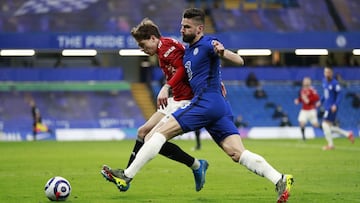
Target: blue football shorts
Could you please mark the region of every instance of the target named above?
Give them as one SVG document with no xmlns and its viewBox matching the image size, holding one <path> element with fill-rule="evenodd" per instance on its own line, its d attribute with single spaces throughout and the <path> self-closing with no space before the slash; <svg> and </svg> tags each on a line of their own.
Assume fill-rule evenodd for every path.
<svg viewBox="0 0 360 203">
<path fill-rule="evenodd" d="M 323 119 L 331 122 L 335 122 L 336 119 L 336 115 L 337 111 L 333 112 L 332 113 L 331 109 L 326 109 L 323 116 Z"/>
<path fill-rule="evenodd" d="M 194 97 L 188 105 L 181 108 L 172 114 L 178 122 L 184 132 L 194 131 L 203 127 L 206 129 L 215 141 L 218 144 L 228 136 L 235 134 L 239 134 L 238 130 L 234 124 L 232 111 L 229 102 L 218 92 L 203 92 L 203 93 Z"/>
</svg>

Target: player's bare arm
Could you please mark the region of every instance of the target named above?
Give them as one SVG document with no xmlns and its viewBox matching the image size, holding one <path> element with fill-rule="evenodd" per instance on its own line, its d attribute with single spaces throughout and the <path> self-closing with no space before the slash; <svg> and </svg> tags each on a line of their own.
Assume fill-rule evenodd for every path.
<svg viewBox="0 0 360 203">
<path fill-rule="evenodd" d="M 224 83 L 222 81 L 221 83 L 221 91 L 223 96 L 226 97 L 227 93 L 227 91 Z"/>
<path fill-rule="evenodd" d="M 169 104 L 167 103 L 169 96 L 169 91 L 170 85 L 168 84 L 167 84 L 163 85 L 163 86 L 158 94 L 157 99 L 157 108 L 161 108 L 163 109 Z"/>
<path fill-rule="evenodd" d="M 163 109 L 168 105 L 169 91 L 170 87 L 171 89 L 171 85 L 167 83 L 163 85 L 163 86 L 158 94 L 157 99 L 157 108 L 161 108 Z M 176 71 L 175 67 L 171 65 L 165 65 L 165 66 L 169 71 L 170 72 L 174 75 L 175 75 Z"/>
<path fill-rule="evenodd" d="M 322 105 L 321 101 L 317 101 L 315 105 L 317 108 L 321 106 Z"/>
<path fill-rule="evenodd" d="M 244 61 L 242 57 L 235 53 L 227 49 L 225 49 L 224 45 L 218 41 L 214 40 L 213 43 L 214 49 L 217 54 L 222 58 L 232 62 L 239 65 L 244 65 Z"/>
<path fill-rule="evenodd" d="M 331 106 L 331 110 L 332 112 L 336 112 L 337 110 L 337 106 L 335 104 Z"/>
</svg>

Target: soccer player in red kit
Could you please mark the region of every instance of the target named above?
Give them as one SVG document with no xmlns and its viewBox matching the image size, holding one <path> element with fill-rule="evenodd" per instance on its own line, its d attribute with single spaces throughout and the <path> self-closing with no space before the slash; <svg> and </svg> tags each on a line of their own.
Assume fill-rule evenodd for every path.
<svg viewBox="0 0 360 203">
<path fill-rule="evenodd" d="M 132 29 L 131 33 L 137 42 L 140 48 L 147 54 L 151 56 L 156 55 L 158 56 L 159 64 L 164 74 L 166 80 L 166 84 L 161 89 L 157 97 L 157 105 L 158 109 L 145 124 L 138 129 L 138 138 L 136 141 L 128 162 L 128 166 L 132 163 L 135 158 L 137 153 L 140 149 L 146 140 L 146 135 L 154 131 L 159 127 L 163 125 L 168 118 L 167 115 L 169 115 L 178 109 L 187 106 L 193 97 L 193 93 L 189 83 L 183 63 L 183 57 L 185 48 L 181 43 L 174 39 L 161 36 L 159 29 L 151 20 L 145 18 L 140 24 Z M 166 142 L 161 149 L 159 153 L 169 158 L 184 164 L 191 168 L 194 174 L 196 191 L 200 191 L 205 183 L 205 173 L 208 167 L 208 164 L 206 160 L 199 160 L 189 155 L 176 145 L 170 142 Z M 120 191 L 125 191 L 129 188 L 120 188 L 113 176 L 117 176 L 118 170 L 116 169 L 112 169 L 105 165 L 101 171 L 102 175 L 109 181 L 114 183 Z M 172 97 L 169 96 L 170 87 L 172 92 Z"/>
<path fill-rule="evenodd" d="M 309 121 L 314 127 L 318 128 L 319 124 L 317 116 L 316 104 L 319 100 L 319 96 L 315 89 L 311 86 L 311 80 L 309 77 L 305 77 L 302 83 L 302 87 L 300 91 L 299 97 L 294 100 L 294 102 L 296 105 L 300 103 L 302 104 L 302 108 L 299 113 L 298 118 L 299 124 L 301 128 L 302 138 L 304 140 L 306 139 L 305 134 L 305 126 Z"/>
</svg>

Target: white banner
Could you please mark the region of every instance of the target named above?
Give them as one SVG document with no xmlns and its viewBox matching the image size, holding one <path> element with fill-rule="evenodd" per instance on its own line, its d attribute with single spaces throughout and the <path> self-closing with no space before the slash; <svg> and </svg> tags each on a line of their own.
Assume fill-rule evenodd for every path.
<svg viewBox="0 0 360 203">
<path fill-rule="evenodd" d="M 287 138 L 296 139 L 302 139 L 302 137 L 300 127 L 253 127 L 249 132 L 247 137 L 253 139 L 289 139 Z M 316 136 L 312 127 L 306 127 L 305 130 L 305 135 L 307 139 L 312 139 Z"/>
<path fill-rule="evenodd" d="M 118 128 L 98 128 L 94 129 L 56 129 L 56 140 L 61 141 L 71 141 L 110 140 L 122 140 L 127 138 L 125 132 Z M 254 127 L 248 130 L 247 135 L 243 135 L 244 137 L 252 139 L 302 139 L 300 127 Z M 188 140 L 193 140 L 195 136 L 193 132 L 189 132 L 182 135 L 176 137 L 173 139 Z M 310 127 L 305 127 L 305 134 L 307 139 L 311 139 L 315 138 L 314 128 Z M 201 132 L 201 139 L 211 139 L 211 137 L 206 130 L 202 129 Z"/>
<path fill-rule="evenodd" d="M 185 133 L 181 135 L 175 137 L 174 139 L 185 140 L 194 140 L 195 138 L 195 133 L 194 131 L 190 131 L 192 132 Z M 206 130 L 202 129 L 201 128 L 200 137 L 202 139 L 212 139 L 210 135 Z"/>
<path fill-rule="evenodd" d="M 98 128 L 96 129 L 57 129 L 56 132 L 56 139 L 59 141 L 83 141 L 88 140 L 86 141 L 95 140 L 121 140 L 125 139 L 125 133 L 121 130 L 117 128 L 108 128 L 100 129 L 102 128 Z"/>
</svg>

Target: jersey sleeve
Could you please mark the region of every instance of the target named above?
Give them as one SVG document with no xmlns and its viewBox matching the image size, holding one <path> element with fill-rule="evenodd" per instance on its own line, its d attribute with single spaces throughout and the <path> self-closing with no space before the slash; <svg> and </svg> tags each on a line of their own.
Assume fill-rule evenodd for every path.
<svg viewBox="0 0 360 203">
<path fill-rule="evenodd" d="M 342 98 L 342 94 L 341 87 L 339 83 L 336 83 L 335 86 L 336 97 L 335 104 L 337 106 L 339 106 L 340 102 Z"/>
<path fill-rule="evenodd" d="M 175 73 L 170 80 L 167 81 L 167 84 L 173 87 L 178 83 L 183 80 L 186 75 L 185 69 L 183 63 L 183 58 L 184 50 L 180 48 L 176 48 L 175 51 L 171 52 L 169 56 L 171 63 L 172 66 L 177 68 Z"/>
<path fill-rule="evenodd" d="M 317 94 L 316 90 L 313 89 L 312 91 L 311 98 L 310 97 L 311 102 L 315 102 L 319 101 L 320 98 L 319 97 L 318 92 Z"/>
<path fill-rule="evenodd" d="M 210 43 L 208 48 L 209 50 L 209 54 L 212 56 L 217 56 L 217 54 L 214 49 L 213 45 L 214 41 L 220 41 L 218 39 L 214 38 L 210 38 Z"/>
<path fill-rule="evenodd" d="M 303 102 L 301 96 L 302 89 L 301 88 L 298 92 L 297 98 L 300 103 L 302 103 Z"/>
<path fill-rule="evenodd" d="M 324 105 L 325 97 L 324 93 L 323 93 L 320 98 L 320 102 L 321 106 L 323 103 Z M 324 89 L 325 87 L 325 81 L 323 78 L 322 85 Z"/>
</svg>

